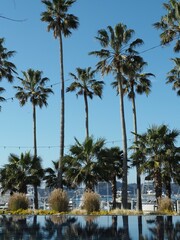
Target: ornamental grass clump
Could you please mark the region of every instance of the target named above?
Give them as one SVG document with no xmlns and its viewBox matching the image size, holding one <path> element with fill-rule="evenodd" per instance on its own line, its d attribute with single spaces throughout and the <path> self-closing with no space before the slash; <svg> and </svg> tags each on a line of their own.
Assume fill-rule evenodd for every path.
<svg viewBox="0 0 180 240">
<path fill-rule="evenodd" d="M 28 209 L 29 203 L 29 201 L 26 195 L 22 193 L 14 193 L 9 199 L 8 206 L 9 210 L 14 211 L 16 211 L 20 209 L 24 210 Z"/>
<path fill-rule="evenodd" d="M 96 193 L 91 191 L 86 191 L 83 195 L 83 208 L 88 212 L 86 213 L 91 213 L 97 211 L 101 210 L 100 209 L 100 198 L 99 194 Z"/>
<path fill-rule="evenodd" d="M 170 198 L 166 197 L 165 198 L 161 198 L 159 201 L 158 206 L 158 210 L 161 211 L 171 211 L 169 212 L 173 211 L 173 204 Z"/>
<path fill-rule="evenodd" d="M 49 203 L 52 209 L 53 210 L 59 212 L 66 212 L 68 211 L 69 199 L 66 191 L 65 191 L 61 189 L 56 189 L 52 191 L 49 198 Z"/>
</svg>

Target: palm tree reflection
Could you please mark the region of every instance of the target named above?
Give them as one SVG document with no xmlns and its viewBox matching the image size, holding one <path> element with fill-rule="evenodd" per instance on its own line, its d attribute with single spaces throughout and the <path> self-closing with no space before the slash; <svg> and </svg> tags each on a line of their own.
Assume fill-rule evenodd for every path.
<svg viewBox="0 0 180 240">
<path fill-rule="evenodd" d="M 63 239 L 70 240 L 74 239 L 101 240 L 117 240 L 121 239 L 126 240 L 137 239 L 135 234 L 137 226 L 133 224 L 138 224 L 138 239 L 141 240 L 163 240 L 165 239 L 170 240 L 179 239 L 180 222 L 177 217 L 171 216 L 154 216 L 149 220 L 141 216 L 137 216 L 137 222 L 135 216 L 131 217 L 131 216 L 84 216 L 85 217 L 79 216 L 60 215 L 42 216 L 17 216 L 2 215 L 0 218 L 0 222 L 1 230 L 0 239 L 15 239 L 21 240 L 27 239 L 50 240 Z M 129 221 L 131 222 L 130 227 L 129 226 Z"/>
</svg>

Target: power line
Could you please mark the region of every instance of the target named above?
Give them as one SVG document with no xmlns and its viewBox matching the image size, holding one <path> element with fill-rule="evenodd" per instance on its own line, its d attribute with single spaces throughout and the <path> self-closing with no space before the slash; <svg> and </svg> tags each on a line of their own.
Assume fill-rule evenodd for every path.
<svg viewBox="0 0 180 240">
<path fill-rule="evenodd" d="M 160 44 L 155 46 L 140 52 L 140 54 L 144 53 L 159 47 L 164 45 Z"/>
<path fill-rule="evenodd" d="M 5 145 L 1 146 L 0 147 L 2 149 L 13 149 L 11 148 L 18 149 L 34 149 L 34 147 L 32 146 L 12 146 L 14 145 L 10 146 Z M 45 146 L 45 145 L 43 146 L 37 146 L 38 149 L 49 149 L 60 148 L 60 146 L 58 145 L 49 145 Z M 111 141 L 105 141 L 106 144 L 110 144 L 109 143 L 113 144 L 118 143 L 123 141 L 121 140 L 113 140 Z M 64 148 L 68 148 L 73 144 L 69 144 L 69 145 L 64 146 Z M 128 141 L 132 141 L 132 139 L 127 139 Z"/>
<path fill-rule="evenodd" d="M 5 99 L 5 101 L 12 100 L 13 102 L 14 98 L 16 98 L 14 95 L 13 97 L 9 97 Z M 49 87 L 54 88 L 52 87 L 61 83 L 59 82 L 57 82 L 48 86 Z M 67 81 L 69 80 L 64 80 Z"/>
<path fill-rule="evenodd" d="M 55 86 L 60 84 L 62 82 L 58 81 L 60 82 L 57 82 L 46 87 L 50 87 L 53 88 Z M 13 97 L 9 97 L 5 99 L 5 101 L 12 100 L 13 102 L 14 98 L 16 98 L 14 95 Z M 66 79 L 68 80 L 65 80 L 65 82 L 70 81 L 70 79 Z"/>
<path fill-rule="evenodd" d="M 150 51 L 159 47 L 162 47 L 168 44 L 164 44 L 162 43 L 158 45 L 157 45 L 145 50 L 140 52 L 139 54 L 144 53 Z M 172 40 L 173 41 L 177 40 L 180 38 L 178 37 L 177 37 Z"/>
<path fill-rule="evenodd" d="M 0 19 L 1 18 L 12 21 L 17 22 L 23 22 L 28 20 L 26 19 L 14 19 L 0 15 Z"/>
</svg>

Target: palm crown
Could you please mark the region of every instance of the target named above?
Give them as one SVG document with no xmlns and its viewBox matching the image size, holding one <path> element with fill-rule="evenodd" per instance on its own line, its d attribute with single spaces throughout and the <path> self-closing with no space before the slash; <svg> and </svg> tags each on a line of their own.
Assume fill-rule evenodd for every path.
<svg viewBox="0 0 180 240">
<path fill-rule="evenodd" d="M 98 157 L 105 144 L 105 140 L 103 139 L 99 139 L 96 141 L 94 141 L 93 137 L 87 137 L 83 143 L 80 143 L 76 138 L 75 140 L 75 144 L 70 147 L 70 155 L 65 156 L 63 160 L 65 166 L 67 170 L 66 173 L 66 178 L 71 182 L 78 185 L 82 183 L 86 184 L 86 189 L 89 189 L 94 190 L 94 186 L 97 184 L 98 180 L 99 180 L 98 175 L 96 170 L 98 165 Z"/>
<path fill-rule="evenodd" d="M 91 67 L 85 68 L 87 69 L 76 68 L 77 75 L 70 73 L 70 76 L 75 80 L 66 90 L 67 92 L 77 91 L 76 95 L 85 95 L 92 99 L 93 97 L 93 95 L 95 95 L 101 98 L 102 94 L 102 91 L 104 83 L 103 81 L 98 81 L 94 79 L 95 73 L 96 72 L 95 70 L 91 70 Z"/>
<path fill-rule="evenodd" d="M 48 31 L 53 30 L 55 39 L 56 38 L 59 37 L 60 33 L 61 31 L 65 37 L 67 37 L 71 35 L 71 29 L 77 29 L 78 25 L 79 25 L 78 18 L 72 14 L 67 14 L 68 10 L 73 4 L 77 0 L 52 0 L 52 2 L 47 0 L 43 0 L 42 2 L 46 5 L 47 9 L 47 11 L 42 13 L 41 16 L 41 20 L 49 23 L 47 29 Z"/>
<path fill-rule="evenodd" d="M 167 78 L 167 82 L 165 83 L 172 83 L 173 85 L 173 90 L 177 90 L 177 95 L 180 96 L 180 58 L 173 58 L 175 59 L 171 59 L 174 61 L 175 65 L 173 69 L 169 72 L 168 71 Z"/>
<path fill-rule="evenodd" d="M 7 49 L 3 46 L 4 42 L 4 38 L 0 38 L 0 79 L 1 81 L 4 77 L 5 78 L 10 82 L 12 82 L 14 77 L 13 74 L 16 73 L 16 67 L 13 63 L 9 61 L 9 57 L 10 59 L 15 53 L 15 51 L 7 51 Z"/>
<path fill-rule="evenodd" d="M 151 89 L 151 82 L 149 78 L 152 76 L 155 76 L 151 73 L 145 73 L 144 74 L 143 69 L 145 65 L 146 67 L 147 63 L 143 61 L 143 59 L 139 56 L 134 56 L 132 60 L 132 57 L 129 62 L 129 59 L 126 64 L 127 64 L 127 72 L 125 75 L 123 83 L 124 93 L 127 93 L 129 98 L 131 99 L 131 98 L 135 97 L 135 92 L 141 95 L 141 94 L 145 93 L 147 95 L 150 93 Z M 126 77 L 127 75 L 128 79 Z"/>
<path fill-rule="evenodd" d="M 163 31 L 160 35 L 162 44 L 166 44 L 171 42 L 175 39 L 177 39 L 176 44 L 174 48 L 175 52 L 179 52 L 180 50 L 180 42 L 179 38 L 180 34 L 180 2 L 179 2 L 175 0 L 170 0 L 169 3 L 165 3 L 163 4 L 166 10 L 167 10 L 167 14 L 162 17 L 160 21 L 155 23 L 154 25 L 157 29 L 161 29 Z"/>
<path fill-rule="evenodd" d="M 110 26 L 107 27 L 107 30 L 103 29 L 98 31 L 98 35 L 96 38 L 100 43 L 103 48 L 99 51 L 94 51 L 90 53 L 90 55 L 94 55 L 100 57 L 98 58 L 103 59 L 97 63 L 97 69 L 101 70 L 103 74 L 107 74 L 111 72 L 113 72 L 117 73 L 117 71 L 123 70 L 123 68 L 127 55 L 131 53 L 137 53 L 134 49 L 136 46 L 142 43 L 142 39 L 137 39 L 134 41 L 130 43 L 129 42 L 132 37 L 135 31 L 131 29 L 127 29 L 127 26 L 121 23 L 118 23 L 114 28 L 114 29 Z"/>
<path fill-rule="evenodd" d="M 19 100 L 21 105 L 24 106 L 25 104 L 28 100 L 29 99 L 32 104 L 41 108 L 43 107 L 43 105 L 47 106 L 47 102 L 48 94 L 53 92 L 51 88 L 45 88 L 45 85 L 47 81 L 49 81 L 50 80 L 46 77 L 42 78 L 42 71 L 36 71 L 32 69 L 28 69 L 27 72 L 23 71 L 23 77 L 25 78 L 17 78 L 21 81 L 22 87 L 20 86 L 15 86 L 15 87 L 17 90 L 16 96 Z"/>
</svg>

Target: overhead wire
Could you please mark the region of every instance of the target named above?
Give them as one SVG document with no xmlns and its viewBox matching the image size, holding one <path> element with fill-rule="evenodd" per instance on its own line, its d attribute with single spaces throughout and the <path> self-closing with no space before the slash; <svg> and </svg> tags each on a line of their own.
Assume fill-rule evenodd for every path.
<svg viewBox="0 0 180 240">
<path fill-rule="evenodd" d="M 15 146 L 15 145 L 13 146 L 1 145 L 0 148 L 5 150 L 8 149 L 34 149 L 34 146 L 18 146 L 20 145 Z M 60 146 L 54 145 L 48 145 L 46 146 L 37 146 L 37 149 L 49 149 L 60 148 Z M 113 140 L 111 141 L 105 141 L 105 144 L 109 144 L 110 143 L 114 145 L 116 143 L 122 142 L 122 140 Z M 64 146 L 64 148 L 68 148 L 73 144 L 69 144 L 69 145 Z M 132 141 L 132 139 L 127 139 L 128 141 Z"/>
</svg>

